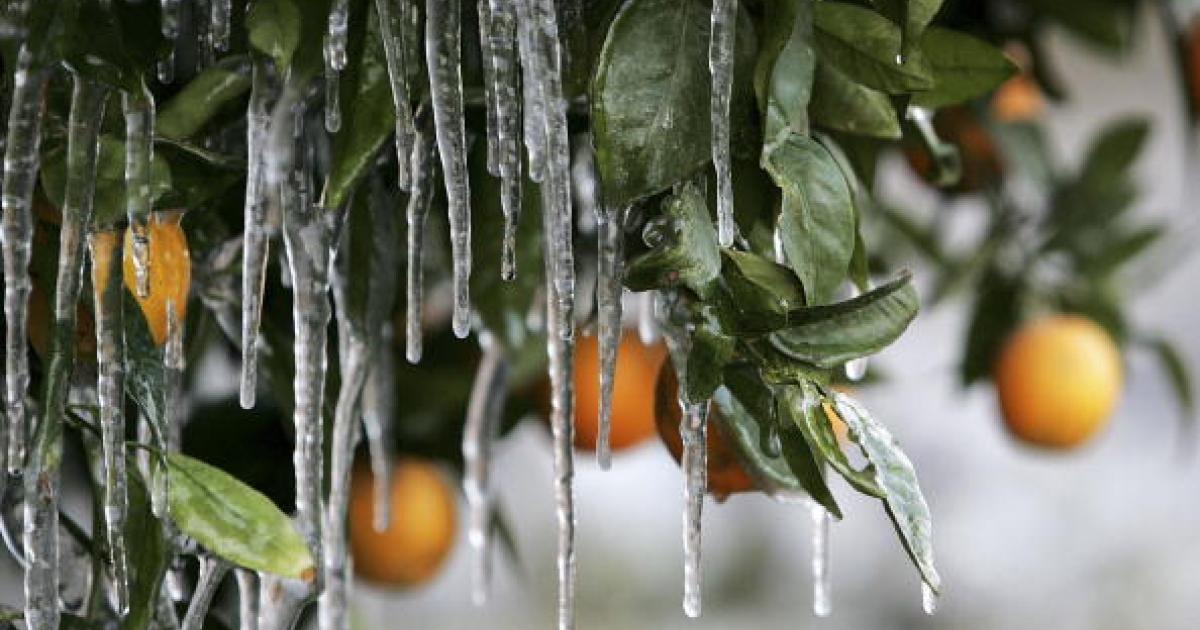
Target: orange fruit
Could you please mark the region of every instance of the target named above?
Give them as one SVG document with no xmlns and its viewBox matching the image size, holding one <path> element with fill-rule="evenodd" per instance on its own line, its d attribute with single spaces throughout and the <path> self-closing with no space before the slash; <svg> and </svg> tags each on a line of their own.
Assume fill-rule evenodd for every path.
<svg viewBox="0 0 1200 630">
<path fill-rule="evenodd" d="M 144 297 L 138 296 L 132 228 L 127 229 L 124 243 L 123 276 L 126 287 L 135 297 L 145 318 L 154 342 L 160 346 L 166 342 L 168 330 L 168 303 L 173 303 L 178 323 L 185 320 L 191 276 L 190 255 L 186 236 L 181 226 L 182 212 L 154 212 L 148 225 L 149 245 L 149 294 Z"/>
<path fill-rule="evenodd" d="M 1014 76 L 1006 81 L 994 92 L 991 103 L 992 116 L 997 120 L 1007 122 L 1033 121 L 1041 118 L 1045 108 L 1045 100 L 1041 91 L 1035 80 L 1028 74 L 1022 73 Z"/>
<path fill-rule="evenodd" d="M 757 490 L 758 486 L 742 464 L 731 440 L 722 428 L 719 409 L 713 403 L 710 407 L 706 441 L 707 449 L 708 490 L 719 502 L 732 494 Z M 664 360 L 658 374 L 655 398 L 656 424 L 659 436 L 676 462 L 680 462 L 682 451 L 682 439 L 679 432 L 682 414 L 678 400 L 678 383 L 675 371 L 669 360 Z"/>
<path fill-rule="evenodd" d="M 372 473 L 366 465 L 356 466 L 351 477 L 351 494 L 349 510 L 349 540 L 356 574 L 367 580 L 388 586 L 411 587 L 429 581 L 443 565 L 453 545 L 456 532 L 456 496 L 437 465 L 425 460 L 409 458 L 397 461 L 392 477 L 391 500 L 392 518 L 388 528 L 381 533 L 374 529 L 374 494 Z"/>
<path fill-rule="evenodd" d="M 1193 113 L 1200 113 L 1200 17 L 1191 19 L 1186 37 L 1187 75 L 1188 91 L 1191 107 Z"/>
<path fill-rule="evenodd" d="M 642 344 L 635 333 L 627 332 L 620 340 L 615 371 L 610 444 L 614 452 L 630 448 L 647 440 L 655 434 L 654 413 L 654 386 L 657 370 L 667 353 L 662 343 L 647 347 Z M 594 451 L 598 440 L 600 388 L 600 362 L 598 336 L 580 336 L 576 344 L 574 383 L 576 396 L 575 447 L 583 450 Z"/>
<path fill-rule="evenodd" d="M 995 367 L 994 380 L 1005 424 L 1014 436 L 1027 443 L 1048 448 L 1067 449 L 1084 443 L 1104 427 L 1119 398 L 1123 382 L 1121 359 L 1117 346 L 1104 329 L 1090 319 L 1072 315 L 1053 315 L 1036 320 L 1022 327 L 1005 343 Z"/>
<path fill-rule="evenodd" d="M 934 118 L 934 127 L 941 140 L 955 146 L 960 153 L 962 170 L 960 180 L 946 189 L 952 192 L 971 192 L 980 190 L 1000 181 L 1004 172 L 1004 167 L 996 142 L 971 109 L 965 106 L 954 106 L 939 110 Z M 926 147 L 917 140 L 906 140 L 903 145 L 903 152 L 910 167 L 918 176 L 932 183 L 936 178 L 934 158 Z"/>
</svg>

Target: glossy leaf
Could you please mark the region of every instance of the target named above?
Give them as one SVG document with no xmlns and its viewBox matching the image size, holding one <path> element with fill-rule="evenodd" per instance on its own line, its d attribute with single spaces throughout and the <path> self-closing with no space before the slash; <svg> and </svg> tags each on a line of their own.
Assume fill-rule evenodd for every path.
<svg viewBox="0 0 1200 630">
<path fill-rule="evenodd" d="M 940 587 L 940 578 L 934 566 L 932 542 L 932 524 L 930 511 L 919 486 L 914 467 L 887 428 L 878 422 L 858 403 L 846 395 L 834 392 L 834 407 L 849 429 L 850 438 L 857 443 L 872 466 L 872 470 L 880 487 L 883 491 L 887 510 L 910 556 L 928 586 L 936 592 Z"/>
<path fill-rule="evenodd" d="M 678 193 L 667 198 L 664 203 L 661 216 L 654 219 L 655 224 L 646 226 L 652 239 L 658 241 L 651 250 L 627 261 L 625 284 L 636 292 L 656 288 L 667 288 L 682 285 L 701 295 L 707 294 L 710 284 L 721 272 L 721 257 L 716 234 L 704 197 L 695 184 L 689 183 L 682 186 Z"/>
<path fill-rule="evenodd" d="M 239 100 L 249 90 L 250 80 L 246 75 L 223 65 L 206 69 L 194 78 L 159 109 L 155 123 L 156 134 L 162 137 L 179 140 L 185 139 L 197 133 L 224 107 Z"/>
<path fill-rule="evenodd" d="M 789 264 L 801 280 L 809 305 L 828 302 L 844 279 L 855 247 L 855 211 L 847 182 L 828 151 L 813 139 L 794 134 L 783 141 L 769 147 L 764 156 L 764 166 L 783 192 L 783 204 L 779 227 Z"/>
<path fill-rule="evenodd" d="M 889 93 L 903 93 L 926 90 L 933 87 L 933 75 L 930 67 L 920 50 L 914 50 L 901 63 L 897 63 L 901 44 L 901 32 L 898 26 L 875 12 L 858 6 L 836 2 L 818 2 L 814 8 L 816 43 L 819 58 L 847 74 L 851 79 L 869 87 Z"/>
<path fill-rule="evenodd" d="M 907 54 L 916 46 L 922 34 L 942 6 L 944 0 L 871 0 L 871 4 L 901 28 L 903 45 L 901 50 L 896 52 L 902 54 Z"/>
<path fill-rule="evenodd" d="M 831 368 L 853 359 L 877 353 L 897 339 L 919 312 L 919 299 L 909 274 L 903 274 L 899 278 L 855 298 L 834 304 L 796 309 L 789 314 L 787 328 L 771 335 L 773 345 L 788 356 L 825 368 Z"/>
<path fill-rule="evenodd" d="M 756 90 L 759 94 L 760 106 L 766 117 L 766 138 L 775 138 L 785 129 L 802 134 L 808 133 L 809 124 L 808 106 L 812 95 L 815 56 L 813 48 L 813 28 L 812 3 L 805 0 L 774 0 L 766 4 L 767 15 L 764 19 L 765 37 L 755 68 Z"/>
<path fill-rule="evenodd" d="M 755 254 L 733 250 L 722 250 L 723 262 L 721 277 L 729 298 L 724 314 L 732 321 L 723 322 L 727 327 L 740 334 L 769 332 L 786 326 L 788 313 L 803 303 L 803 290 L 796 277 L 789 269 Z"/>
<path fill-rule="evenodd" d="M 309 580 L 315 573 L 314 562 L 305 541 L 288 518 L 266 497 L 225 472 L 182 454 L 166 454 L 170 478 L 169 489 L 170 515 L 180 531 L 197 541 L 209 551 L 239 566 L 291 578 Z"/>
<path fill-rule="evenodd" d="M 858 135 L 893 140 L 901 138 L 901 129 L 899 119 L 890 97 L 886 94 L 858 83 L 850 79 L 841 71 L 826 63 L 817 63 L 812 99 L 809 110 L 813 123 L 825 128 Z"/>
<path fill-rule="evenodd" d="M 591 90 L 592 120 L 597 164 L 603 184 L 606 204 L 621 208 L 634 200 L 663 191 L 703 166 L 710 158 L 710 119 L 708 107 L 697 106 L 698 98 L 709 93 L 710 78 L 707 62 L 710 22 L 710 4 L 704 0 L 632 0 L 626 3 L 613 21 L 600 56 Z M 750 19 L 739 13 L 731 119 L 733 137 L 746 136 L 751 114 L 750 66 L 753 62 L 756 41 Z"/>
<path fill-rule="evenodd" d="M 920 46 L 933 71 L 934 85 L 932 89 L 916 94 L 911 102 L 919 106 L 935 108 L 963 102 L 987 94 L 1017 72 L 1017 67 L 1002 51 L 987 43 L 969 35 L 940 27 L 930 27 L 921 39 Z"/>
</svg>

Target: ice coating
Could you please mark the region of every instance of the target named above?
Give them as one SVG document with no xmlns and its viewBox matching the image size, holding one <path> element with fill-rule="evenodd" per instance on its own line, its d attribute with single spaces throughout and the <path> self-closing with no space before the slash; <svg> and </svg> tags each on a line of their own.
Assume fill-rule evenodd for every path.
<svg viewBox="0 0 1200 630">
<path fill-rule="evenodd" d="M 600 396 L 596 453 L 597 461 L 601 468 L 608 469 L 611 464 L 611 452 L 610 441 L 612 418 L 612 405 L 618 347 L 622 336 L 623 256 L 624 219 L 627 211 L 607 208 L 599 211 L 597 228 L 599 244 L 598 276 L 596 294 L 600 359 Z"/>
<path fill-rule="evenodd" d="M 413 186 L 410 162 L 415 136 L 415 128 L 409 94 L 408 79 L 409 60 L 404 39 L 406 22 L 413 7 L 409 7 L 409 0 L 376 0 L 375 4 L 380 26 L 380 35 L 384 49 L 396 120 L 394 141 L 398 166 L 398 188 L 407 191 Z"/>
<path fill-rule="evenodd" d="M 829 532 L 831 521 L 831 517 L 828 511 L 822 506 L 814 501 L 810 503 L 809 509 L 812 523 L 811 568 L 813 583 L 813 613 L 819 617 L 825 617 L 830 615 L 832 609 L 830 587 L 829 556 Z"/>
<path fill-rule="evenodd" d="M 477 368 L 468 404 L 462 446 L 464 465 L 463 488 L 468 506 L 468 540 L 472 555 L 472 580 L 471 585 L 472 601 L 477 605 L 486 603 L 490 590 L 491 562 L 491 532 L 494 500 L 490 483 L 490 458 L 492 442 L 496 439 L 507 393 L 508 366 L 502 348 L 490 335 L 485 333 L 479 337 L 483 355 Z"/>
<path fill-rule="evenodd" d="M 730 138 L 730 125 L 729 112 L 732 89 L 736 32 L 737 0 L 712 0 L 709 54 L 709 65 L 711 80 L 710 105 L 711 127 L 711 149 L 717 188 L 718 240 L 722 247 L 729 247 L 733 245 L 737 227 L 734 221 L 734 202 L 731 177 Z"/>
<path fill-rule="evenodd" d="M 218 587 L 228 571 L 231 565 L 227 562 L 215 556 L 204 554 L 199 557 L 199 573 L 194 591 L 185 616 L 182 622 L 181 630 L 201 630 Z"/>
<path fill-rule="evenodd" d="M 422 107 L 416 114 L 416 133 L 411 157 L 412 175 L 412 190 L 406 207 L 407 239 L 406 359 L 411 363 L 419 363 L 422 353 L 423 254 L 424 240 L 424 226 L 434 194 L 436 159 L 437 147 L 435 143 L 431 114 L 427 107 Z"/>
<path fill-rule="evenodd" d="M 149 295 L 149 240 L 148 225 L 151 209 L 151 166 L 153 158 L 153 143 L 155 107 L 153 97 L 143 85 L 140 93 L 122 92 L 122 101 L 125 123 L 125 165 L 126 211 L 133 237 L 132 254 L 134 262 L 136 294 L 143 299 Z"/>
</svg>

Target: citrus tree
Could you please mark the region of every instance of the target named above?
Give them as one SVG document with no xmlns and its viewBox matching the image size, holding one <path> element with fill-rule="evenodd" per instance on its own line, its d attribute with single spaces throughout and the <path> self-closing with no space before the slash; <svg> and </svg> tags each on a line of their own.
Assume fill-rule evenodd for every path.
<svg viewBox="0 0 1200 630">
<path fill-rule="evenodd" d="M 415 522 L 451 530 L 455 504 L 429 461 L 445 463 L 462 482 L 476 570 L 475 598 L 486 598 L 491 535 L 507 528 L 490 493 L 489 447 L 546 394 L 553 440 L 558 535 L 558 626 L 572 627 L 575 575 L 573 489 L 576 340 L 594 330 L 595 391 L 596 457 L 609 464 L 624 292 L 642 295 L 642 333 L 664 338 L 671 359 L 658 389 L 659 423 L 674 437 L 684 472 L 684 611 L 701 611 L 701 517 L 707 482 L 706 444 L 745 489 L 812 501 L 819 523 L 842 515 L 829 485 L 834 475 L 880 501 L 919 577 L 930 612 L 940 583 L 934 564 L 930 515 L 912 464 L 881 421 L 833 383 L 901 336 L 919 310 L 910 273 L 874 273 L 861 227 L 876 208 L 869 191 L 877 152 L 907 136 L 934 150 L 947 181 L 955 168 L 929 127 L 933 110 L 981 96 L 1016 72 L 1012 60 L 986 41 L 933 23 L 941 0 L 818 2 L 807 0 L 428 0 L 162 0 L 6 2 L 3 48 L 8 116 L 3 183 L 6 338 L 5 459 L 9 474 L 3 524 L 26 577 L 21 617 L 27 626 L 201 627 L 217 587 L 232 573 L 239 587 L 242 627 L 291 627 L 312 608 L 321 628 L 346 628 L 350 554 L 379 531 L 405 566 L 393 570 L 359 559 L 365 578 L 413 585 L 435 572 L 450 543 Z M 90 534 L 60 511 L 63 452 L 81 456 L 94 507 Z M 208 396 L 197 365 L 216 356 L 240 365 L 237 397 Z M 354 464 L 359 434 L 365 435 L 373 488 Z M 817 564 L 817 613 L 828 611 L 823 559 Z M 200 558 L 195 580 L 181 557 Z"/>
</svg>

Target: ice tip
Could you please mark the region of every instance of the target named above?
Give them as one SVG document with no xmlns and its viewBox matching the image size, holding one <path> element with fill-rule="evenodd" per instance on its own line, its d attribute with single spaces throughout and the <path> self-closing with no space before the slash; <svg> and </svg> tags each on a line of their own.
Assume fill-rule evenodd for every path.
<svg viewBox="0 0 1200 630">
<path fill-rule="evenodd" d="M 938 606 L 938 593 L 934 588 L 930 586 L 928 582 L 921 581 L 922 608 L 925 614 L 932 615 L 936 613 Z"/>
</svg>

